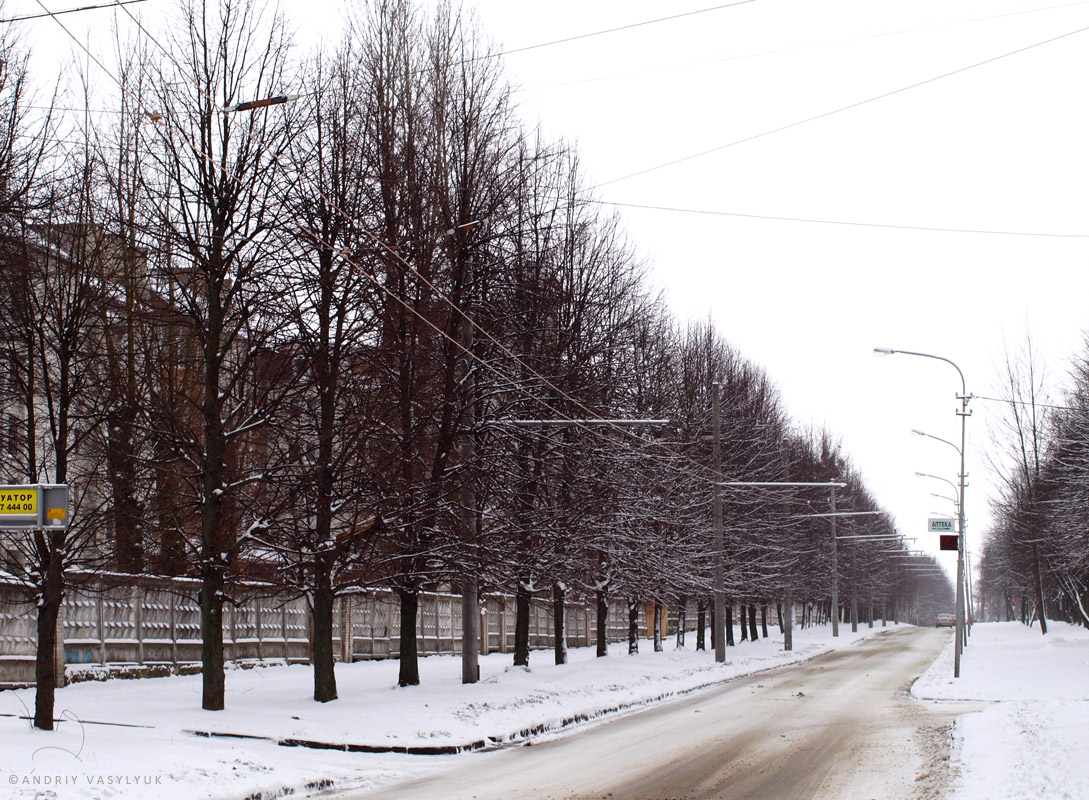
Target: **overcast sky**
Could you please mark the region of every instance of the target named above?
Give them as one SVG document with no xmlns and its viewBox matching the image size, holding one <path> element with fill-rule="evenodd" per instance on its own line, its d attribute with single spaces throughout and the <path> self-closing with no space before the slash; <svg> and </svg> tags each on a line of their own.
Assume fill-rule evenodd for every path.
<svg viewBox="0 0 1089 800">
<path fill-rule="evenodd" d="M 969 393 L 1004 398 L 1000 369 L 1005 346 L 1018 349 L 1030 333 L 1056 386 L 1061 385 L 1070 359 L 1080 353 L 1089 320 L 1089 112 L 1089 3 L 1024 0 L 756 0 L 719 8 L 710 0 L 553 0 L 545 5 L 496 0 L 466 0 L 487 33 L 507 52 L 503 58 L 525 121 L 577 143 L 598 199 L 615 205 L 679 319 L 713 319 L 727 339 L 777 381 L 796 422 L 832 430 L 903 534 L 917 537 L 921 549 L 937 551 L 925 521 L 934 512 L 953 514 L 945 483 L 914 477 L 916 471 L 957 479 L 958 457 L 951 447 L 910 434 L 914 427 L 959 444 L 959 377 L 948 364 L 907 356 L 875 357 L 874 346 L 929 352 L 952 359 L 965 371 Z M 989 520 L 988 429 L 1002 405 L 979 398 L 970 404 L 967 503 L 969 546 L 977 551 Z M 338 0 L 282 0 L 306 42 L 340 36 Z M 38 57 L 68 49 L 39 22 L 23 23 L 41 44 Z M 7 0 L 5 13 L 40 10 L 35 0 Z M 139 5 L 149 23 L 161 16 L 164 0 Z M 80 4 L 45 2 L 53 10 Z"/>
<path fill-rule="evenodd" d="M 874 346 L 929 352 L 952 359 L 965 372 L 969 393 L 1005 398 L 999 369 L 1006 345 L 1018 350 L 1030 333 L 1058 385 L 1089 324 L 1089 179 L 1087 94 L 1083 85 L 1089 62 L 1089 4 L 1051 2 L 803 2 L 758 0 L 504 56 L 526 119 L 578 143 L 599 198 L 615 203 L 680 318 L 713 318 L 728 339 L 778 381 L 795 420 L 835 432 L 879 499 L 895 516 L 900 530 L 929 552 L 938 549 L 925 524 L 932 512 L 953 514 L 947 484 L 914 476 L 923 471 L 957 482 L 958 454 L 949 446 L 910 434 L 914 427 L 959 444 L 959 376 L 942 362 L 905 356 L 875 357 Z M 476 0 L 481 24 L 506 51 L 711 7 L 710 2 L 550 2 L 545 13 L 504 0 Z M 989 520 L 988 426 L 1002 406 L 978 399 L 970 404 L 967 503 L 969 546 L 977 550 Z"/>
</svg>

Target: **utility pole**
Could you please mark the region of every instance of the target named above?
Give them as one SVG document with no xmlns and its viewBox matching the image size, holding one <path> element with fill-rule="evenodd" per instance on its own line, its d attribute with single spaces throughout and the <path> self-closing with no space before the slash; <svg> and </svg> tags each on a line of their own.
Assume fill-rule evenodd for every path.
<svg viewBox="0 0 1089 800">
<path fill-rule="evenodd" d="M 830 491 L 830 502 L 832 542 L 832 583 L 831 612 L 833 637 L 839 637 L 839 602 L 838 579 L 838 547 L 836 523 L 836 486 L 831 486 Z"/>
<path fill-rule="evenodd" d="M 954 656 L 954 678 L 960 678 L 961 655 L 965 644 L 966 634 L 965 558 L 966 548 L 965 529 L 966 445 L 966 418 L 972 414 L 968 409 L 968 404 L 973 395 L 967 393 L 964 373 L 956 363 L 944 356 L 914 351 L 900 350 L 884 347 L 875 347 L 874 352 L 879 355 L 903 354 L 939 360 L 949 364 L 956 369 L 962 384 L 961 394 L 956 396 L 961 402 L 961 409 L 955 413 L 961 418 L 961 445 L 959 449 L 960 461 L 959 483 L 958 532 L 956 594 L 956 626 Z"/>
<path fill-rule="evenodd" d="M 713 385 L 713 465 L 715 477 L 714 496 L 714 608 L 715 662 L 724 663 L 726 656 L 724 587 L 724 540 L 723 527 L 721 445 L 720 440 L 721 427 L 720 416 L 720 384 L 716 381 Z"/>
<path fill-rule="evenodd" d="M 461 482 L 459 493 L 462 534 L 465 544 L 472 552 L 467 557 L 460 581 L 462 629 L 462 684 L 471 684 L 479 681 L 480 618 L 478 569 L 477 500 L 474 482 L 476 431 L 476 384 L 475 373 L 469 359 L 474 349 L 474 334 L 470 319 L 473 284 L 473 263 L 475 259 L 475 245 L 466 244 L 463 239 L 481 223 L 474 221 L 447 231 L 447 235 L 455 238 L 455 244 L 464 269 L 458 337 L 460 346 L 464 355 L 464 377 L 468 393 L 459 443 Z"/>
<path fill-rule="evenodd" d="M 788 577 L 784 600 L 785 607 L 783 624 L 784 638 L 784 651 L 788 652 L 792 651 L 793 615 L 794 608 L 792 579 Z M 781 479 L 786 480 L 789 476 L 789 469 L 788 452 L 783 439 L 780 439 L 779 447 Z M 783 514 L 784 525 L 788 510 L 784 499 L 781 503 Z"/>
<path fill-rule="evenodd" d="M 480 613 L 478 580 L 473 571 L 479 565 L 475 565 L 464 572 L 461 583 L 462 649 L 462 683 L 467 684 L 479 682 Z M 464 473 L 460 490 L 462 526 L 475 558 L 477 546 L 477 534 L 476 495 L 469 472 L 475 459 L 475 433 L 471 429 L 463 434 L 461 446 Z"/>
</svg>

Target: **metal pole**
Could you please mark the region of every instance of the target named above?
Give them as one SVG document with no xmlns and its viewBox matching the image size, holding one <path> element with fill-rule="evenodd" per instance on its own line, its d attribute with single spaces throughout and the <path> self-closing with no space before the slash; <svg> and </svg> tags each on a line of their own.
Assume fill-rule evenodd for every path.
<svg viewBox="0 0 1089 800">
<path fill-rule="evenodd" d="M 462 576 L 461 587 L 462 647 L 462 684 L 469 684 L 479 682 L 480 615 L 477 578 L 470 567 Z M 475 551 L 475 529 L 476 518 L 475 509 L 476 500 L 469 475 L 464 475 L 462 493 L 462 520 L 464 529 Z M 475 456 L 474 434 L 469 432 L 462 443 L 462 455 L 465 460 L 464 465 L 468 468 Z"/>
<path fill-rule="evenodd" d="M 965 519 L 965 466 L 966 426 L 968 397 L 962 373 L 961 372 L 962 384 L 962 410 L 958 412 L 961 417 L 961 437 L 960 460 L 958 520 L 958 547 L 956 601 L 956 623 L 954 667 L 954 678 L 959 678 L 961 657 L 965 639 L 965 611 L 964 607 L 965 597 L 964 585 Z"/>
<path fill-rule="evenodd" d="M 832 588 L 831 609 L 833 637 L 839 637 L 839 602 L 838 579 L 838 552 L 836 526 L 836 486 L 831 486 L 830 491 L 830 500 L 832 543 Z"/>
<path fill-rule="evenodd" d="M 961 419 L 960 473 L 959 477 L 960 501 L 958 508 L 958 546 L 956 600 L 956 636 L 954 656 L 954 678 L 960 678 L 960 663 L 965 637 L 965 571 L 964 564 L 965 542 L 965 479 L 966 419 L 970 414 L 967 408 L 970 397 L 967 392 L 964 373 L 956 363 L 945 357 L 927 353 L 879 347 L 873 350 L 879 354 L 906 354 L 943 361 L 954 367 L 957 371 L 962 383 L 962 391 L 958 397 L 962 402 L 962 409 L 957 412 Z"/>
<path fill-rule="evenodd" d="M 464 367 L 469 394 L 460 444 L 461 488 L 460 492 L 462 525 L 465 544 L 472 552 L 472 557 L 468 558 L 461 577 L 462 657 L 462 684 L 472 684 L 479 681 L 480 618 L 479 599 L 479 585 L 476 571 L 480 566 L 474 562 L 477 552 L 476 510 L 477 502 L 473 472 L 475 464 L 476 392 L 475 374 L 467 362 Z M 474 253 L 466 255 L 463 250 L 458 257 L 464 259 L 464 283 L 462 305 L 465 310 L 459 324 L 460 344 L 466 354 L 472 354 L 474 337 L 469 318 L 471 308 Z M 470 223 L 455 230 L 471 231 L 476 223 Z"/>
<path fill-rule="evenodd" d="M 722 479 L 720 433 L 720 384 L 716 382 L 713 386 L 713 462 L 716 479 L 714 489 L 714 605 L 715 661 L 719 663 L 725 662 L 726 654 L 725 629 L 724 580 L 724 546 L 722 496 Z"/>
<path fill-rule="evenodd" d="M 793 607 L 794 601 L 792 588 L 788 585 L 785 594 L 784 607 L 784 651 L 792 651 Z"/>
</svg>

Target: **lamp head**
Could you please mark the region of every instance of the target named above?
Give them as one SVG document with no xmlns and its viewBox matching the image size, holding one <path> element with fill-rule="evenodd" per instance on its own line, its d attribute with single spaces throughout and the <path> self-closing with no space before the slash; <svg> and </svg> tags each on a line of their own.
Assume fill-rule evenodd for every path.
<svg viewBox="0 0 1089 800">
<path fill-rule="evenodd" d="M 927 434 L 918 429 L 912 429 L 911 432 L 912 434 L 920 436 L 927 436 Z"/>
<path fill-rule="evenodd" d="M 895 354 L 897 351 L 893 349 L 885 347 L 874 347 L 874 353 L 881 356 Z"/>
</svg>

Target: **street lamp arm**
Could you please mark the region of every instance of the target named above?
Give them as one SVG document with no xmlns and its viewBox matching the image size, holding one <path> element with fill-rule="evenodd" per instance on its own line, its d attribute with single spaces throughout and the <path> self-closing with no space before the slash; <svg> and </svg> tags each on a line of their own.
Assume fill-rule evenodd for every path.
<svg viewBox="0 0 1089 800">
<path fill-rule="evenodd" d="M 912 429 L 912 434 L 929 438 L 945 443 L 961 454 L 961 449 L 959 448 L 953 443 L 940 437 L 927 433 L 917 429 Z"/>
<path fill-rule="evenodd" d="M 959 505 L 959 493 L 956 484 L 943 477 L 931 474 L 918 472 L 914 473 L 918 477 L 926 477 L 936 479 L 944 482 L 951 486 L 958 499 L 956 501 Z"/>
<path fill-rule="evenodd" d="M 296 94 L 285 94 L 251 101 L 247 101 L 226 105 L 220 110 L 225 114 L 249 110 L 275 105 L 284 104 L 299 99 L 300 95 Z"/>
<path fill-rule="evenodd" d="M 903 350 L 881 347 L 875 347 L 874 352 L 881 355 L 904 354 L 928 358 L 945 362 L 954 367 L 957 371 L 962 383 L 962 398 L 967 396 L 965 377 L 961 369 L 955 362 L 948 358 L 933 354 L 914 351 Z"/>
<path fill-rule="evenodd" d="M 801 482 L 779 481 L 729 481 L 720 483 L 721 486 L 738 487 L 767 487 L 771 486 L 794 487 L 826 487 L 843 488 L 848 485 L 844 482 Z"/>
</svg>

